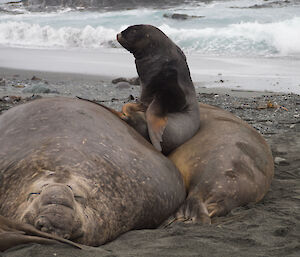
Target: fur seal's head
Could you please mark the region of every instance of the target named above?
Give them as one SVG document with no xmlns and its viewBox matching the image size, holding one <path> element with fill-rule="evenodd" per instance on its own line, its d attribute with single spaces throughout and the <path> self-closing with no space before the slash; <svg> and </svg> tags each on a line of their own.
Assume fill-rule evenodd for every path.
<svg viewBox="0 0 300 257">
<path fill-rule="evenodd" d="M 151 25 L 134 25 L 129 27 L 117 35 L 117 39 L 120 44 L 137 58 L 141 58 L 148 55 L 169 47 L 167 46 L 173 43 L 162 31 L 155 27 Z"/>
</svg>

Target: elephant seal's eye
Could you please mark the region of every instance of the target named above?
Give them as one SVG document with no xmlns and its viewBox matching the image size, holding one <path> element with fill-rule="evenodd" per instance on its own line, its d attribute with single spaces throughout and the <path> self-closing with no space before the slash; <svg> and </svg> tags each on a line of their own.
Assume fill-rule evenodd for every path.
<svg viewBox="0 0 300 257">
<path fill-rule="evenodd" d="M 27 201 L 31 201 L 36 197 L 41 194 L 38 192 L 31 192 L 33 193 L 29 193 L 27 199 Z"/>
</svg>

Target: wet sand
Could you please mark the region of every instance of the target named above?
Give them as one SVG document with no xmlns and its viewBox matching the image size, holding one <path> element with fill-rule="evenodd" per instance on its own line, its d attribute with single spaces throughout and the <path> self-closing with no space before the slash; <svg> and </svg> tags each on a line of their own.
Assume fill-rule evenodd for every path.
<svg viewBox="0 0 300 257">
<path fill-rule="evenodd" d="M 83 251 L 62 245 L 49 246 L 35 245 L 26 245 L 17 247 L 0 254 L 2 256 L 87 256 L 222 256 L 299 256 L 300 250 L 300 112 L 300 96 L 295 94 L 272 93 L 248 91 L 242 91 L 238 88 L 230 89 L 223 88 L 223 82 L 216 82 L 214 88 L 202 88 L 207 81 L 203 80 L 197 87 L 197 96 L 199 101 L 218 106 L 231 112 L 245 120 L 262 134 L 271 146 L 275 163 L 275 176 L 270 190 L 262 201 L 258 203 L 235 209 L 225 217 L 215 218 L 210 226 L 182 224 L 176 224 L 166 229 L 129 231 L 112 242 L 97 248 L 87 247 Z M 66 96 L 73 97 L 77 95 L 91 99 L 95 99 L 115 108 L 119 109 L 123 103 L 130 101 L 139 95 L 139 86 L 118 87 L 120 85 L 113 85 L 110 81 L 113 76 L 64 73 L 10 69 L 0 68 L 0 75 L 5 81 L 0 87 L 0 113 L 16 105 L 39 97 Z M 57 92 L 54 93 L 24 93 L 24 89 L 32 88 L 35 84 L 38 88 L 45 87 Z M 259 83 L 256 76 L 248 76 L 248 83 Z M 277 107 L 271 109 L 269 103 Z M 234 82 L 228 79 L 229 84 Z"/>
</svg>

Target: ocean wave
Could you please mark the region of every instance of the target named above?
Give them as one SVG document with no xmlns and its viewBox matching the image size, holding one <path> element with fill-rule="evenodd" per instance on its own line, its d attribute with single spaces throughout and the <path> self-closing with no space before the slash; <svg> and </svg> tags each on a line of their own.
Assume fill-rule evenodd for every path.
<svg viewBox="0 0 300 257">
<path fill-rule="evenodd" d="M 187 52 L 196 52 L 204 54 L 229 55 L 277 55 L 286 56 L 300 53 L 300 16 L 287 20 L 269 23 L 247 22 L 228 25 L 221 27 L 193 28 L 181 28 L 175 25 L 162 24 L 158 27 L 167 34 L 170 38 Z M 124 24 L 114 28 L 108 28 L 105 26 L 93 26 L 89 25 L 79 28 L 68 26 L 58 28 L 47 25 L 43 26 L 22 21 L 8 21 L 0 23 L 0 45 L 39 48 L 99 48 L 103 47 L 108 48 L 120 47 L 115 38 L 117 33 L 126 28 L 128 26 Z"/>
<path fill-rule="evenodd" d="M 32 24 L 24 22 L 6 22 L 0 24 L 0 44 L 4 45 L 24 47 L 41 48 L 89 48 L 110 47 L 115 46 L 113 42 L 118 31 L 100 26 L 95 28 L 89 25 L 88 25 L 83 28 L 66 27 L 54 28 L 48 25 L 44 26 L 40 26 L 39 24 Z"/>
<path fill-rule="evenodd" d="M 295 17 L 295 18 L 283 21 L 269 23 L 247 22 L 229 25 L 225 27 L 217 28 L 187 29 L 177 29 L 165 24 L 159 27 L 170 37 L 179 45 L 187 51 L 194 51 L 202 53 L 228 54 L 269 55 L 281 55 L 283 56 L 296 54 L 300 54 L 300 17 Z"/>
</svg>

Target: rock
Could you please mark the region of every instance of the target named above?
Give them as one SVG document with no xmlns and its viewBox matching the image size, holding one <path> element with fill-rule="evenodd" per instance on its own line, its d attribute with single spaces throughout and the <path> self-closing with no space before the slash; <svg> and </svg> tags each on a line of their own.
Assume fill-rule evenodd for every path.
<svg viewBox="0 0 300 257">
<path fill-rule="evenodd" d="M 274 162 L 276 164 L 282 166 L 289 165 L 289 163 L 286 159 L 279 157 L 275 157 Z"/>
<path fill-rule="evenodd" d="M 42 93 L 46 94 L 50 93 L 54 93 L 58 94 L 60 93 L 56 90 L 53 90 L 49 88 L 43 83 L 38 83 L 40 84 L 37 84 L 29 86 L 22 90 L 23 93 L 31 93 L 35 94 Z"/>
<path fill-rule="evenodd" d="M 4 96 L 1 100 L 2 102 L 11 103 L 16 103 L 21 101 L 23 99 L 19 96 Z"/>
<path fill-rule="evenodd" d="M 41 79 L 35 76 L 34 76 L 30 79 L 36 81 L 40 81 Z"/>
<path fill-rule="evenodd" d="M 120 82 L 116 84 L 116 88 L 119 89 L 123 90 L 121 89 L 127 89 L 131 87 L 131 85 L 127 82 Z"/>
<path fill-rule="evenodd" d="M 292 1 L 286 0 L 282 1 L 282 0 L 280 1 L 274 1 L 266 3 L 260 4 L 256 4 L 246 7 L 231 7 L 229 8 L 240 9 L 253 9 L 270 8 L 283 7 L 288 5 L 291 4 Z M 293 1 L 296 2 L 298 1 Z"/>
<path fill-rule="evenodd" d="M 113 84 L 117 84 L 121 82 L 126 82 L 130 84 L 131 85 L 140 85 L 140 82 L 139 77 L 129 78 L 130 79 L 121 77 L 117 78 L 113 80 L 112 81 Z"/>
<path fill-rule="evenodd" d="M 163 17 L 168 18 L 180 20 L 184 20 L 196 18 L 203 18 L 206 16 L 192 16 L 185 14 L 174 13 L 172 14 L 164 14 Z"/>
</svg>

